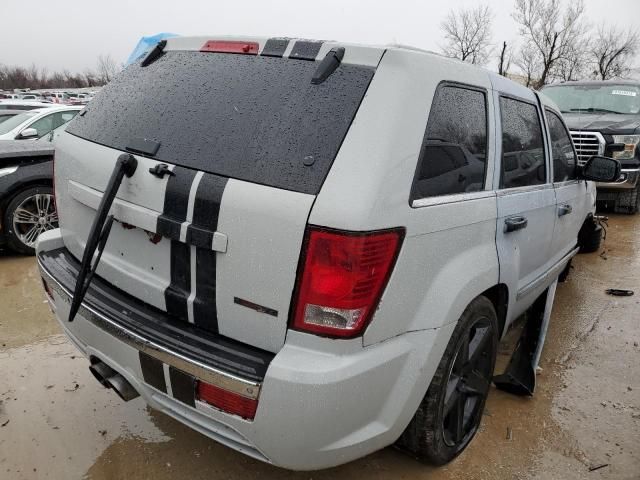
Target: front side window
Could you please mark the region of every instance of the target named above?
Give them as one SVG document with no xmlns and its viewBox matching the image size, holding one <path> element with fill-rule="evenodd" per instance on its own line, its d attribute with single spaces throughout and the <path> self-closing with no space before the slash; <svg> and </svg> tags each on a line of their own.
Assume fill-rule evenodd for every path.
<svg viewBox="0 0 640 480">
<path fill-rule="evenodd" d="M 510 188 L 544 184 L 546 180 L 546 170 L 542 131 L 537 107 L 532 104 L 510 98 L 500 97 L 502 136 L 502 155 L 501 188 Z"/>
<path fill-rule="evenodd" d="M 478 191 L 483 190 L 486 168 L 487 142 L 487 107 L 485 94 L 481 91 L 459 86 L 446 85 L 438 88 L 434 97 L 419 158 L 417 175 L 412 189 L 411 200 L 427 197 Z"/>
<path fill-rule="evenodd" d="M 16 115 L 5 121 L 4 121 L 0 127 L 0 136 L 8 133 L 12 130 L 31 118 L 37 114 L 33 112 L 26 112 L 21 114 Z"/>
<path fill-rule="evenodd" d="M 559 182 L 574 180 L 577 178 L 577 164 L 576 157 L 571 139 L 567 130 L 564 124 L 558 115 L 550 110 L 546 110 L 549 129 L 552 145 L 552 152 L 554 176 L 554 181 Z"/>
<path fill-rule="evenodd" d="M 55 126 L 54 124 L 55 116 L 57 114 L 50 114 L 35 121 L 26 128 L 31 128 L 35 129 L 38 133 L 38 138 L 39 138 L 50 132 Z"/>
</svg>

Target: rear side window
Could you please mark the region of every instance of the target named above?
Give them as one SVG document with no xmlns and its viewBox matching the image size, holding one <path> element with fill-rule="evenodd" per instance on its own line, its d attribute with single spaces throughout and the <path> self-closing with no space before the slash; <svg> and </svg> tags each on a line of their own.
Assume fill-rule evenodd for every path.
<svg viewBox="0 0 640 480">
<path fill-rule="evenodd" d="M 546 111 L 552 145 L 554 181 L 559 182 L 573 180 L 577 179 L 577 165 L 576 156 L 570 136 L 564 124 L 558 115 L 552 111 L 547 109 Z"/>
<path fill-rule="evenodd" d="M 123 150 L 135 139 L 148 139 L 160 143 L 155 159 L 227 177 L 310 194 L 318 193 L 354 117 L 375 70 L 371 67 L 343 64 L 321 84 L 314 85 L 310 82 L 320 62 L 262 56 L 188 51 L 169 51 L 144 69 L 138 62 L 130 66 L 97 94 L 87 108 L 85 115 L 76 117 L 65 131 L 96 143 Z"/>
<path fill-rule="evenodd" d="M 486 168 L 487 136 L 487 110 L 485 93 L 471 88 L 449 85 L 438 87 L 432 104 L 411 196 L 411 200 L 427 197 L 477 191 L 483 190 Z"/>
<path fill-rule="evenodd" d="M 537 107 L 532 104 L 510 98 L 500 97 L 502 136 L 502 159 L 501 184 L 502 188 L 510 188 L 542 184 L 546 183 L 546 170 L 542 131 Z"/>
</svg>

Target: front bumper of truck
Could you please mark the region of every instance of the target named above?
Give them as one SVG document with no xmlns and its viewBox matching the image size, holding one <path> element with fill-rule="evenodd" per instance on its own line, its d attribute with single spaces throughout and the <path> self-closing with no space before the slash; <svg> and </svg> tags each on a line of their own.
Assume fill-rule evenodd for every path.
<svg viewBox="0 0 640 480">
<path fill-rule="evenodd" d="M 604 183 L 600 182 L 596 184 L 599 190 L 627 190 L 636 188 L 640 180 L 640 168 L 622 168 L 620 177 L 617 181 Z"/>
</svg>

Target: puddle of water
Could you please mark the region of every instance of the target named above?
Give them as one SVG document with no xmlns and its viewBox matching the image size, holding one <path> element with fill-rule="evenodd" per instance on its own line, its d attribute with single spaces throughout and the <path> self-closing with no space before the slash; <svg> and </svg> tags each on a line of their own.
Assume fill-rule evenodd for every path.
<svg viewBox="0 0 640 480">
<path fill-rule="evenodd" d="M 140 398 L 124 405 L 117 396 L 100 385 L 88 371 L 88 363 L 62 335 L 56 335 L 32 345 L 0 351 L 0 426 L 8 421 L 4 427 L 0 427 L 0 478 L 22 479 L 43 478 L 80 478 L 108 446 L 117 439 L 135 438 L 144 443 L 164 442 L 170 439 L 153 421 L 144 402 Z"/>
</svg>

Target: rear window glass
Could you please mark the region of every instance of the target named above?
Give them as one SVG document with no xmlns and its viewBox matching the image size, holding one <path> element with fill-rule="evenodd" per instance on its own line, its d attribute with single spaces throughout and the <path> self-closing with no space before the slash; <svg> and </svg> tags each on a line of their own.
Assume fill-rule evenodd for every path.
<svg viewBox="0 0 640 480">
<path fill-rule="evenodd" d="M 137 63 L 130 66 L 97 94 L 88 107 L 85 115 L 76 117 L 69 125 L 68 132 L 96 143 L 123 150 L 135 139 L 146 138 L 160 143 L 155 159 L 224 176 L 310 194 L 318 193 L 352 121 L 374 73 L 374 68 L 343 64 L 322 84 L 312 85 L 311 80 L 319 62 L 271 57 L 185 51 L 169 51 L 153 63 L 143 68 Z"/>
</svg>

